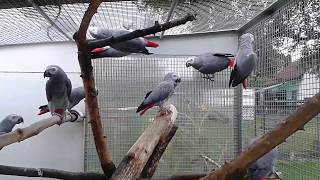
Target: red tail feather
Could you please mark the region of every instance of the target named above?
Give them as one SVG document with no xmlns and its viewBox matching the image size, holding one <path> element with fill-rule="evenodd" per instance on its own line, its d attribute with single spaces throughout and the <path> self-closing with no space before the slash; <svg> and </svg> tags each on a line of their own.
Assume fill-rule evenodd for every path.
<svg viewBox="0 0 320 180">
<path fill-rule="evenodd" d="M 154 104 L 148 104 L 140 114 L 141 117 L 146 111 L 154 106 Z"/>
<path fill-rule="evenodd" d="M 158 43 L 146 40 L 146 47 L 151 47 L 156 48 L 160 45 Z"/>
<path fill-rule="evenodd" d="M 263 178 L 262 176 L 260 180 L 265 180 L 265 179 L 264 175 Z"/>
<path fill-rule="evenodd" d="M 233 68 L 235 66 L 236 62 L 234 58 L 229 58 L 228 66 L 231 68 Z"/>
<path fill-rule="evenodd" d="M 63 109 L 55 109 L 55 111 L 54 112 L 59 114 L 62 115 L 63 115 L 65 110 Z"/>
<path fill-rule="evenodd" d="M 246 79 L 242 81 L 243 88 L 246 89 L 247 89 L 248 83 L 247 79 Z"/>
<path fill-rule="evenodd" d="M 101 52 L 105 50 L 102 48 L 96 48 L 92 50 L 91 53 L 95 53 L 96 54 Z"/>
</svg>

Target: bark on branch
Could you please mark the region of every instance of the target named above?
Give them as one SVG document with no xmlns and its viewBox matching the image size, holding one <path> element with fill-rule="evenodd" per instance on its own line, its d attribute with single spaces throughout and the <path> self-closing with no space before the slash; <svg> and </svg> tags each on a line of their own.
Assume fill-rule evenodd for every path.
<svg viewBox="0 0 320 180">
<path fill-rule="evenodd" d="M 159 164 L 160 160 L 168 145 L 171 140 L 175 134 L 178 128 L 176 125 L 174 125 L 166 136 L 161 137 L 161 138 L 158 144 L 155 148 L 153 152 L 143 170 L 140 175 L 141 178 L 152 178 Z"/>
<path fill-rule="evenodd" d="M 223 180 L 240 179 L 240 177 L 249 166 L 258 159 L 281 143 L 285 142 L 286 138 L 287 138 L 294 133 L 299 130 L 304 130 L 304 125 L 317 115 L 320 113 L 320 93 L 318 93 L 302 105 L 292 114 L 284 121 L 279 124 L 271 131 L 263 136 L 259 139 L 246 150 L 241 153 L 237 158 L 229 163 L 224 165 L 220 168 L 212 172 L 205 177 L 200 180 Z"/>
<path fill-rule="evenodd" d="M 30 177 L 42 177 L 59 179 L 68 180 L 104 180 L 107 178 L 103 175 L 105 174 L 94 173 L 86 172 L 88 173 L 80 172 L 71 172 L 59 170 L 43 168 L 36 168 L 16 167 L 10 166 L 0 165 L 0 174 L 5 175 L 21 176 Z"/>
<path fill-rule="evenodd" d="M 175 121 L 177 116 L 177 112 L 175 107 L 172 104 L 170 108 L 173 113 L 163 116 L 157 116 L 149 126 L 145 130 L 136 142 L 130 149 L 110 179 L 114 180 L 120 180 L 137 179 L 142 171 L 149 158 L 162 137 L 166 137 L 170 131 Z"/>
<path fill-rule="evenodd" d="M 95 83 L 94 78 L 92 72 L 91 55 L 89 49 L 88 51 L 86 36 L 87 29 L 89 25 L 93 15 L 97 12 L 97 9 L 101 3 L 101 0 L 91 0 L 89 6 L 84 15 L 78 32 L 74 36 L 78 49 L 78 61 L 80 66 L 81 72 L 81 76 L 83 81 L 85 93 L 86 105 L 89 115 L 91 126 L 97 152 L 101 166 L 106 176 L 110 177 L 115 170 L 115 166 L 112 160 L 111 152 L 108 149 L 107 142 L 107 138 L 104 134 L 102 127 L 101 118 L 99 113 L 99 109 L 97 99 L 97 92 L 95 88 Z"/>
<path fill-rule="evenodd" d="M 30 126 L 23 128 L 16 129 L 16 130 L 9 133 L 4 134 L 0 135 L 0 149 L 8 145 L 25 140 L 26 139 L 39 134 L 40 133 L 44 130 L 52 126 L 61 122 L 59 116 L 53 115 L 55 116 L 49 117 L 51 118 L 44 119 L 30 125 Z M 64 119 L 62 123 L 77 120 L 77 116 L 73 114 L 67 114 L 65 119 Z"/>
<path fill-rule="evenodd" d="M 183 18 L 174 20 L 163 24 L 159 24 L 157 23 L 153 26 L 145 29 L 137 30 L 134 31 L 127 34 L 116 37 L 111 37 L 103 39 L 95 40 L 89 40 L 88 42 L 88 46 L 90 50 L 101 47 L 108 46 L 112 44 L 115 44 L 120 42 L 125 41 L 139 37 L 141 37 L 163 31 L 179 25 L 185 24 L 186 22 L 195 20 L 195 16 L 190 14 L 188 14 Z"/>
</svg>

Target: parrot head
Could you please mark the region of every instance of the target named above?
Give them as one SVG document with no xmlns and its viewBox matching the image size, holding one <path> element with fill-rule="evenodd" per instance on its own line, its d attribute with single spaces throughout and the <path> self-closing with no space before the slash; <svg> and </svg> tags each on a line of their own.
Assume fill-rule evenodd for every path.
<svg viewBox="0 0 320 180">
<path fill-rule="evenodd" d="M 98 34 L 98 27 L 94 26 L 89 26 L 88 30 L 89 32 L 92 36 Z"/>
<path fill-rule="evenodd" d="M 24 119 L 20 116 L 15 114 L 11 114 L 9 115 L 4 119 L 6 119 L 14 123 L 15 124 L 19 124 L 24 122 Z"/>
<path fill-rule="evenodd" d="M 170 80 L 168 81 L 173 81 L 175 85 L 175 86 L 179 83 L 181 82 L 181 78 L 174 72 L 169 72 L 171 73 L 167 73 L 164 78 L 165 81 Z"/>
<path fill-rule="evenodd" d="M 247 34 L 243 34 L 240 38 L 240 44 L 243 45 L 252 45 L 252 44 L 254 41 L 254 36 L 250 33 L 245 33 Z"/>
<path fill-rule="evenodd" d="M 191 66 L 195 68 L 195 69 L 199 69 L 200 68 L 202 63 L 201 62 L 199 58 L 197 57 L 193 57 L 189 58 L 186 62 L 186 67 L 190 67 Z"/>
<path fill-rule="evenodd" d="M 44 78 L 48 77 L 51 78 L 49 77 L 54 77 L 60 74 L 60 72 L 63 72 L 61 68 L 59 66 L 53 65 L 51 65 L 47 67 L 44 73 Z"/>
</svg>

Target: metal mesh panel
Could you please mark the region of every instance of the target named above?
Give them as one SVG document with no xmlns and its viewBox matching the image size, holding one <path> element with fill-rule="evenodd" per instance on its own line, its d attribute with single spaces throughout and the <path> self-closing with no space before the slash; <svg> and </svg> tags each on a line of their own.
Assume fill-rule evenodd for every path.
<svg viewBox="0 0 320 180">
<path fill-rule="evenodd" d="M 182 81 L 176 89 L 175 94 L 170 100 L 170 103 L 174 104 L 179 112 L 177 122 L 179 129 L 168 147 L 160 163 L 160 166 L 157 171 L 157 177 L 162 177 L 184 172 L 189 173 L 209 172 L 214 166 L 205 162 L 201 155 L 207 156 L 221 164 L 232 159 L 236 151 L 237 145 L 235 142 L 236 127 L 233 121 L 235 115 L 234 111 L 235 105 L 234 94 L 236 89 L 229 89 L 227 85 L 230 71 L 226 71 L 216 74 L 216 81 L 213 82 L 202 78 L 200 73 L 185 67 L 186 56 L 163 56 L 131 56 L 115 59 L 101 59 L 93 60 L 96 83 L 99 93 L 98 99 L 104 130 L 108 137 L 115 163 L 118 164 L 152 119 L 157 112 L 157 108 L 153 108 L 142 117 L 135 113 L 136 108 L 142 101 L 146 93 L 160 81 L 166 73 L 173 71 L 177 72 L 181 76 Z M 89 123 L 86 132 L 86 148 L 85 169 L 97 171 L 100 170 Z"/>
<path fill-rule="evenodd" d="M 265 18 L 247 30 L 255 35 L 256 39 L 255 48 L 259 60 L 258 65 L 254 74 L 250 80 L 251 89 L 244 92 L 251 95 L 250 97 L 244 95 L 243 98 L 255 102 L 248 106 L 243 108 L 244 115 L 243 126 L 244 147 L 250 138 L 256 135 L 261 135 L 267 132 L 276 124 L 288 116 L 310 97 L 319 92 L 320 88 L 320 59 L 320 44 L 319 37 L 320 33 L 319 14 L 319 0 L 312 1 L 307 0 L 301 1 L 295 0 L 286 4 L 273 14 Z M 283 179 L 294 180 L 309 180 L 320 179 L 320 120 L 319 116 L 308 123 L 305 127 L 305 131 L 299 131 L 289 138 L 280 147 L 280 160 L 277 166 L 278 171 L 282 172 Z"/>
<path fill-rule="evenodd" d="M 88 5 L 88 0 L 5 0 L 0 2 L 0 45 L 30 43 L 48 42 L 53 41 L 65 41 L 72 40 L 72 36 L 79 27 L 82 17 Z M 196 21 L 186 23 L 186 24 L 166 31 L 165 35 L 183 34 L 231 29 L 236 29 L 242 25 L 271 4 L 274 0 L 256 1 L 258 0 L 244 1 L 232 0 L 222 1 L 208 0 L 204 1 L 192 0 L 179 1 L 170 19 L 184 17 L 188 13 L 194 13 L 198 14 Z M 164 0 L 160 1 L 156 0 L 140 0 L 138 1 L 123 1 L 103 2 L 98 9 L 98 13 L 94 15 L 93 19 L 91 23 L 100 26 L 112 29 L 121 28 L 137 29 L 153 26 L 155 21 L 162 23 L 166 21 L 172 0 Z"/>
</svg>

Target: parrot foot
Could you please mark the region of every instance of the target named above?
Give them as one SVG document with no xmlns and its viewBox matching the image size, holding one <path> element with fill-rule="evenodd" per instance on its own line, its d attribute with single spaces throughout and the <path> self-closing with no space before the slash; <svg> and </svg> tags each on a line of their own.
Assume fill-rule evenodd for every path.
<svg viewBox="0 0 320 180">
<path fill-rule="evenodd" d="M 170 108 L 164 107 L 160 107 L 159 114 L 160 112 L 160 116 L 162 116 L 170 114 L 171 112 Z"/>
<path fill-rule="evenodd" d="M 214 79 L 214 75 L 210 76 L 207 74 L 206 75 L 202 77 L 205 79 L 207 79 L 211 81 L 216 81 Z"/>
<path fill-rule="evenodd" d="M 55 115 L 59 117 L 60 119 L 61 120 L 56 123 L 60 126 L 63 122 L 64 117 L 65 119 L 65 115 L 62 115 L 58 113 L 53 112 L 55 113 L 52 113 L 52 115 Z"/>
</svg>

